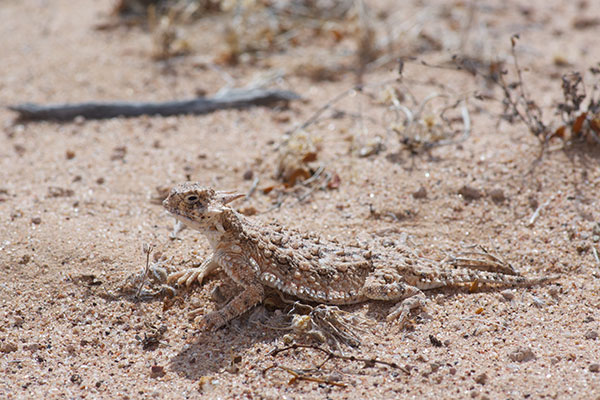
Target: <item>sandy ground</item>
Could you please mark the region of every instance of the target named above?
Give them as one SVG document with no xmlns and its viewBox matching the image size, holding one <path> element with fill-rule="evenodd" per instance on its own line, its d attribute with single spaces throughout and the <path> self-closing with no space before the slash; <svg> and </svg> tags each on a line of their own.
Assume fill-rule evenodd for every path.
<svg viewBox="0 0 600 400">
<path fill-rule="evenodd" d="M 287 194 L 281 207 L 252 217 L 350 241 L 355 239 L 389 247 L 407 241 L 422 255 L 434 258 L 482 244 L 528 276 L 560 275 L 555 284 L 526 289 L 433 291 L 424 313 L 414 315 L 407 330 L 384 320 L 391 303 L 363 304 L 346 310 L 368 320 L 359 348 L 344 348 L 345 354 L 396 363 L 403 368 L 334 359 L 308 375 L 344 385 L 298 380 L 274 364 L 294 369 L 312 368 L 325 358 L 312 349 L 295 349 L 272 356 L 270 350 L 284 346 L 290 332 L 268 328 L 280 312 L 263 306 L 214 333 L 198 332 L 188 314 L 193 308 L 214 309 L 210 293 L 224 276 L 211 277 L 205 284 L 179 293 L 173 304 L 158 299 L 141 301 L 118 289 L 144 266 L 143 243 L 154 245 L 176 270 L 201 261 L 208 254 L 208 244 L 198 233 L 186 229 L 174 241 L 168 237 L 174 221 L 152 199 L 157 189 L 190 179 L 218 188 L 249 191 L 248 171 L 261 180 L 251 200 L 235 203 L 239 209 L 265 211 L 277 202 L 276 149 L 284 132 L 309 118 L 320 106 L 355 83 L 355 74 L 340 72 L 337 81 L 314 82 L 294 72 L 306 60 L 347 64 L 353 50 L 352 43 L 299 46 L 266 57 L 259 63 L 212 67 L 222 30 L 217 22 L 204 20 L 192 28 L 195 54 L 165 63 L 151 60 L 151 37 L 140 28 L 93 29 L 109 13 L 113 1 L 5 0 L 0 5 L 0 124 L 0 388 L 0 398 L 472 398 L 533 399 L 600 398 L 599 347 L 600 263 L 593 252 L 600 249 L 600 146 L 592 145 L 565 148 L 556 140 L 538 163 L 539 144 L 524 125 L 497 121 L 498 102 L 472 100 L 469 104 L 473 132 L 466 142 L 411 156 L 381 125 L 363 123 L 371 116 L 379 119 L 382 104 L 357 92 L 335 106 L 349 114 L 312 125 L 308 131 L 321 142 L 316 165 L 339 177 L 339 187 L 315 191 L 302 202 Z M 537 1 L 526 7 L 516 1 L 480 3 L 472 22 L 471 39 L 462 40 L 454 23 L 468 14 L 465 2 L 410 1 L 399 5 L 376 4 L 408 25 L 418 22 L 442 48 L 412 55 L 437 64 L 449 59 L 461 42 L 464 50 L 485 57 L 509 55 L 511 34 L 520 33 L 519 50 L 528 88 L 551 120 L 560 94 L 560 75 L 571 70 L 584 71 L 598 63 L 600 26 L 592 18 L 600 16 L 596 2 Z M 222 111 L 203 116 L 120 118 L 98 121 L 20 123 L 4 106 L 22 102 L 58 103 L 92 100 L 164 100 L 193 97 L 198 91 L 212 94 L 229 82 L 242 87 L 262 72 L 277 68 L 286 74 L 276 85 L 299 92 L 308 101 L 292 103 L 289 109 L 258 108 Z M 487 88 L 481 79 L 451 68 L 425 68 L 418 61 L 406 64 L 401 91 L 408 88 L 419 98 L 439 90 L 455 93 L 484 91 L 501 100 L 500 91 Z M 368 157 L 360 157 L 352 150 L 380 136 L 386 150 Z M 370 70 L 364 82 L 375 83 L 398 77 L 393 65 Z M 158 346 L 143 346 L 156 329 L 163 332 Z M 465 184 L 482 194 L 472 199 L 458 193 Z M 592 22 L 575 30 L 576 20 L 585 17 Z M 422 186 L 427 196 L 412 196 Z M 262 189 L 275 185 L 276 189 L 266 195 Z M 532 224 L 530 218 L 543 205 Z"/>
</svg>

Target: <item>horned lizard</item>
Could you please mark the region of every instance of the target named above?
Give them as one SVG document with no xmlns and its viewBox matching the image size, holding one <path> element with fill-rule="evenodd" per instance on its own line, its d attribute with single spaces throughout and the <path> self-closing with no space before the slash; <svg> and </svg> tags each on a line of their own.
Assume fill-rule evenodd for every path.
<svg viewBox="0 0 600 400">
<path fill-rule="evenodd" d="M 215 252 L 198 267 L 174 273 L 167 278 L 169 282 L 189 286 L 195 281 L 202 283 L 203 278 L 220 267 L 241 288 L 241 292 L 222 308 L 203 316 L 200 326 L 205 329 L 217 329 L 263 301 L 266 286 L 301 300 L 332 305 L 346 305 L 372 300 L 397 301 L 386 319 L 405 321 L 412 309 L 423 305 L 425 290 L 471 283 L 480 283 L 511 287 L 535 285 L 548 281 L 549 277 L 529 278 L 521 276 L 506 264 L 494 262 L 471 262 L 463 265 L 455 259 L 445 263 L 436 263 L 419 257 L 408 251 L 395 251 L 392 255 L 376 254 L 365 248 L 344 245 L 312 235 L 284 228 L 277 223 L 259 224 L 236 212 L 227 204 L 243 196 L 232 192 L 216 191 L 196 183 L 187 182 L 174 187 L 162 205 L 180 222 L 203 233 Z"/>
</svg>

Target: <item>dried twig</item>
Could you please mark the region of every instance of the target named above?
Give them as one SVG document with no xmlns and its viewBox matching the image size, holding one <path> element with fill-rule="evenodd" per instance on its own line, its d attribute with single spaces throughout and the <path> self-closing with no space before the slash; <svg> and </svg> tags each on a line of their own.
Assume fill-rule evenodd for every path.
<svg viewBox="0 0 600 400">
<path fill-rule="evenodd" d="M 143 115 L 156 115 L 167 116 L 183 114 L 204 114 L 223 109 L 240 109 L 252 106 L 270 106 L 283 102 L 300 99 L 299 95 L 291 91 L 263 89 L 252 89 L 248 90 L 231 90 L 224 94 L 208 98 L 198 98 L 190 100 L 150 103 L 140 102 L 97 102 L 51 105 L 41 105 L 30 103 L 9 106 L 8 109 L 19 113 L 19 120 L 50 120 L 65 121 L 72 120 L 79 116 L 89 119 L 102 119 L 118 117 L 135 117 Z"/>
<path fill-rule="evenodd" d="M 256 190 L 257 187 L 260 180 L 257 176 L 253 181 L 253 182 L 248 192 L 245 197 L 245 200 L 249 200 L 252 196 Z"/>
<path fill-rule="evenodd" d="M 338 382 L 328 379 L 324 379 L 312 376 L 306 374 L 306 371 L 301 371 L 287 367 L 275 364 L 263 370 L 263 374 L 266 374 L 267 371 L 278 368 L 293 375 L 293 378 L 289 382 L 289 384 L 295 383 L 296 380 L 302 380 L 333 385 L 336 386 L 345 388 L 347 385 L 343 383 Z"/>
<path fill-rule="evenodd" d="M 297 131 L 306 129 L 309 126 L 315 123 L 324 112 L 331 108 L 338 102 L 349 95 L 354 92 L 360 92 L 367 88 L 384 86 L 391 83 L 397 82 L 396 78 L 372 84 L 359 84 L 352 87 L 338 94 L 316 111 L 306 120 L 302 123 L 296 126 L 285 132 L 284 136 L 289 137 L 293 133 Z"/>
<path fill-rule="evenodd" d="M 597 263 L 599 268 L 600 268 L 600 258 L 598 254 L 598 252 L 595 246 L 592 246 L 592 252 Z"/>
<path fill-rule="evenodd" d="M 137 290 L 136 294 L 136 298 L 139 298 L 140 294 L 145 283 L 148 275 L 149 269 L 149 259 L 152 252 L 155 246 L 151 244 L 144 243 L 142 247 L 142 251 L 146 254 L 146 262 L 144 272 L 141 278 L 140 284 Z"/>
<path fill-rule="evenodd" d="M 540 212 L 546 207 L 548 206 L 550 202 L 554 199 L 554 196 L 551 196 L 551 198 L 547 200 L 547 201 L 540 205 L 539 205 L 530 218 L 527 224 L 528 227 L 534 226 L 533 225 L 539 216 Z"/>
<path fill-rule="evenodd" d="M 327 358 L 313 370 L 318 370 L 324 366 L 329 361 L 333 359 L 338 359 L 346 361 L 359 362 L 364 362 L 366 366 L 372 366 L 376 364 L 384 365 L 393 368 L 398 369 L 407 374 L 411 373 L 405 368 L 393 362 L 382 361 L 375 358 L 366 358 L 351 356 L 346 356 L 338 354 L 324 348 L 318 346 L 307 344 L 296 344 L 298 343 L 282 348 L 277 348 L 277 347 L 267 354 L 275 356 L 282 352 L 283 352 L 300 348 L 307 348 L 317 350 L 325 354 Z"/>
</svg>

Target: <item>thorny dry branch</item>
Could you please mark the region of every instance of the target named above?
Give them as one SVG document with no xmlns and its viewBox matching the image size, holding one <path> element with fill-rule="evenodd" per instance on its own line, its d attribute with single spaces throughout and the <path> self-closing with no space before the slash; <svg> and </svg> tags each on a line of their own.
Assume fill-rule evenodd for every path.
<svg viewBox="0 0 600 400">
<path fill-rule="evenodd" d="M 321 371 L 322 367 L 331 360 L 336 359 L 347 361 L 364 363 L 365 367 L 372 367 L 377 364 L 384 365 L 391 368 L 398 369 L 410 376 L 410 371 L 403 367 L 393 362 L 382 361 L 374 357 L 370 358 L 365 358 L 353 356 L 347 356 L 335 353 L 331 351 L 318 346 L 305 344 L 293 344 L 286 347 L 273 349 L 269 354 L 274 357 L 280 353 L 301 348 L 317 350 L 325 354 L 326 358 L 312 368 L 304 369 L 295 369 L 275 364 L 263 370 L 263 376 L 267 372 L 272 369 L 278 368 L 293 375 L 292 380 L 288 383 L 294 383 L 297 379 L 310 381 L 329 384 L 342 387 L 346 387 L 344 383 L 337 382 L 331 379 L 324 379 L 310 375 Z"/>
<path fill-rule="evenodd" d="M 582 110 L 582 105 L 587 95 L 581 74 L 577 72 L 563 75 L 561 79 L 563 95 L 563 100 L 556 105 L 556 114 L 561 115 L 562 123 L 555 129 L 556 124 L 543 118 L 542 109 L 525 90 L 522 71 L 516 52 L 516 43 L 520 36 L 514 35 L 511 39 L 511 53 L 517 78 L 516 82 L 508 83 L 505 78 L 508 73 L 505 69 L 496 74 L 486 76 L 500 87 L 504 96 L 502 101 L 504 108 L 502 118 L 511 123 L 518 120 L 525 124 L 529 130 L 541 143 L 540 159 L 549 141 L 553 138 L 557 137 L 568 143 L 573 143 L 578 140 L 586 139 L 600 145 L 600 98 L 596 97 L 597 86 L 593 86 L 594 92 L 589 98 L 588 106 Z M 597 68 L 591 68 L 590 72 L 596 76 L 600 72 Z"/>
</svg>

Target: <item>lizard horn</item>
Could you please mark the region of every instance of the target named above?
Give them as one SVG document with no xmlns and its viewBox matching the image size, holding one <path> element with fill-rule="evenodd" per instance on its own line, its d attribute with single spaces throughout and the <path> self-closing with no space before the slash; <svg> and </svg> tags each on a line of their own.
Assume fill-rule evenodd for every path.
<svg viewBox="0 0 600 400">
<path fill-rule="evenodd" d="M 227 204 L 233 201 L 242 197 L 246 197 L 244 196 L 246 195 L 233 192 L 218 191 L 217 193 L 216 191 L 217 199 L 224 204 Z"/>
</svg>

